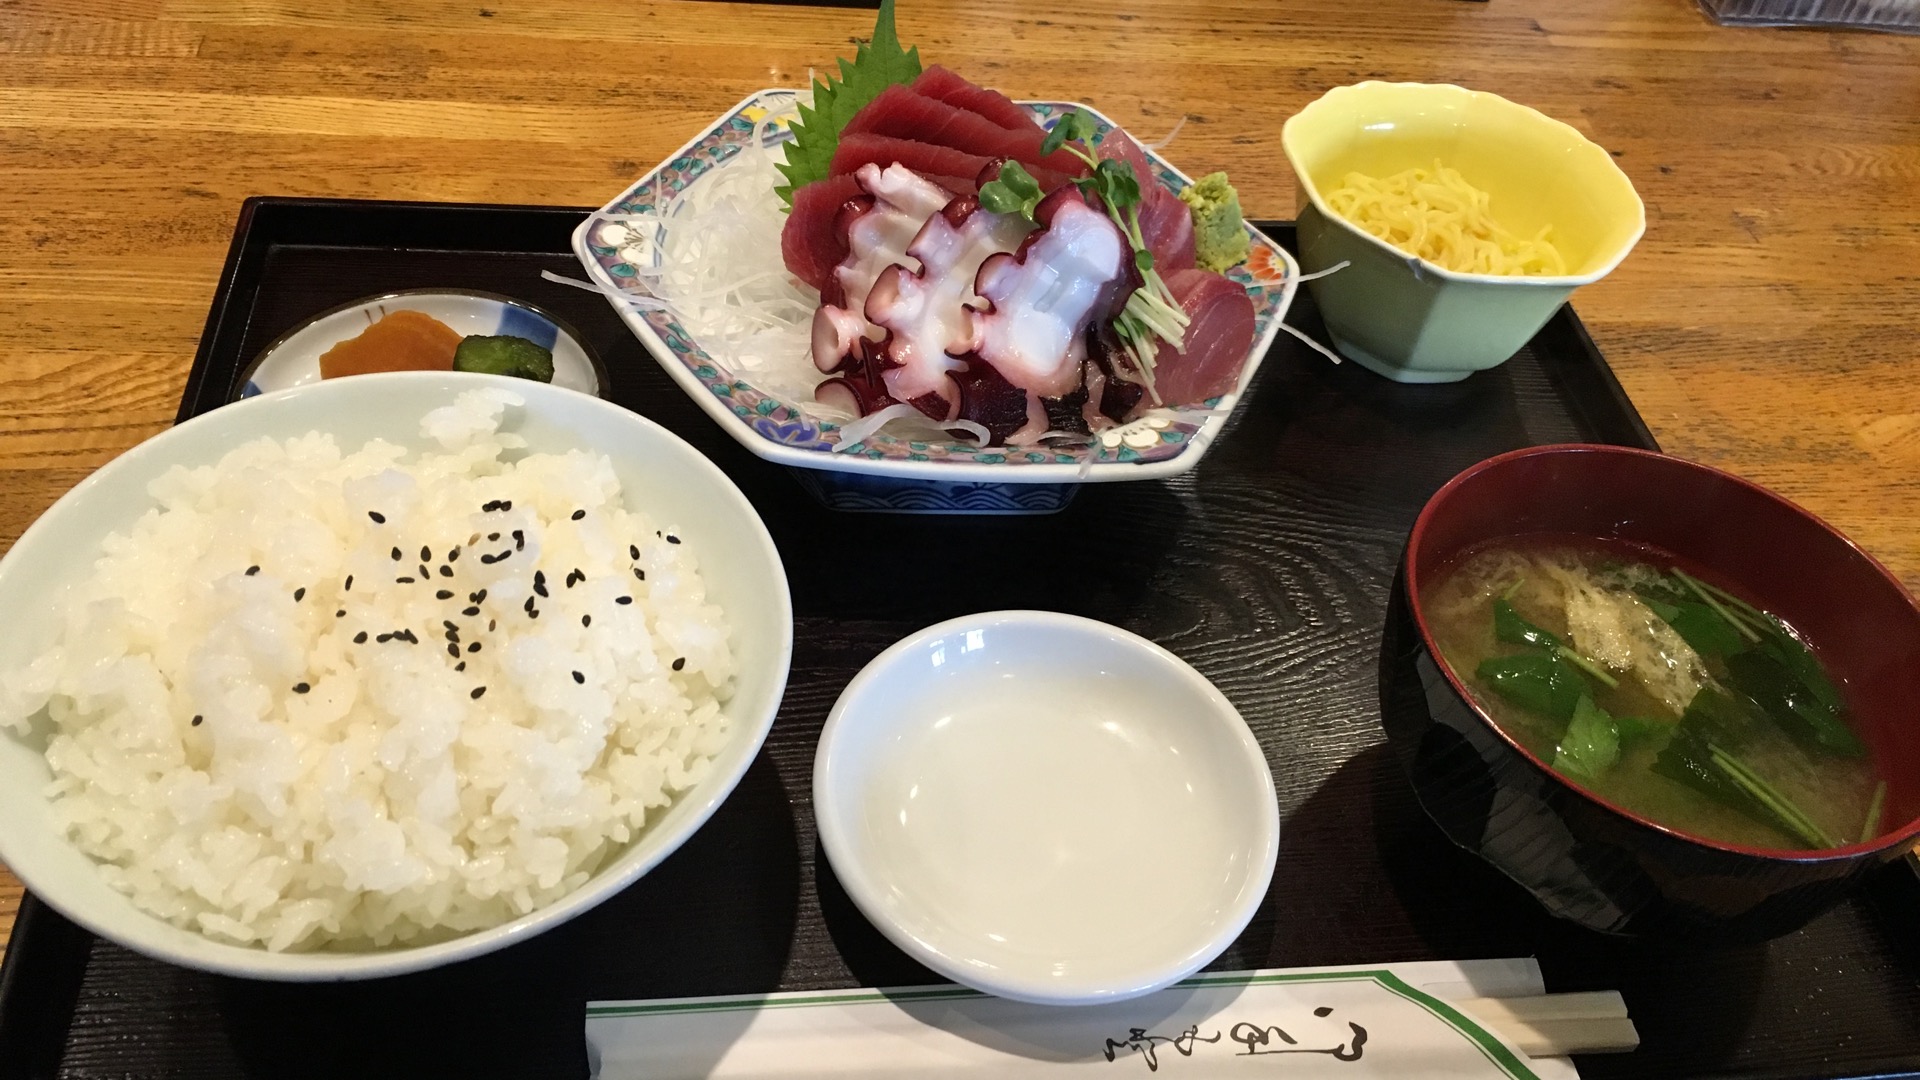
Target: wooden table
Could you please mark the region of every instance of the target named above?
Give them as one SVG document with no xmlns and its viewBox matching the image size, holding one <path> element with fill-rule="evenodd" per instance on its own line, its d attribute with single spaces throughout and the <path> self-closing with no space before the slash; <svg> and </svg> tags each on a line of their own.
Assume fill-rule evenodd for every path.
<svg viewBox="0 0 1920 1080">
<path fill-rule="evenodd" d="M 1494 0 L 1486 4 L 1439 0 L 1085 0 L 1074 4 L 901 2 L 900 35 L 935 60 L 1018 97 L 1085 99 L 1148 139 L 1189 120 L 1167 153 L 1191 173 L 1230 169 L 1250 217 L 1291 217 L 1294 187 L 1279 145 L 1280 122 L 1329 87 L 1368 79 L 1450 81 L 1500 93 L 1570 122 L 1614 153 L 1647 202 L 1648 234 L 1621 269 L 1577 296 L 1579 310 L 1664 449 L 1739 472 L 1826 516 L 1920 592 L 1920 309 L 1920 40 L 1868 34 L 1718 28 L 1688 0 Z M 0 416 L 0 543 L 9 543 L 69 486 L 172 421 L 241 200 L 255 194 L 598 205 L 752 89 L 799 84 L 871 28 L 870 11 L 665 0 L 427 0 L 399 5 L 243 0 L 0 0 Z M 0 943 L 10 929 L 20 885 L 0 868 Z"/>
</svg>

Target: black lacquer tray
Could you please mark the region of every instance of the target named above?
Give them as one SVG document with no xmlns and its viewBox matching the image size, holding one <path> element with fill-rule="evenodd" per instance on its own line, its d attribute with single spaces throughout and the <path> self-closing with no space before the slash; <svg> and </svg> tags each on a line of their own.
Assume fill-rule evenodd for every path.
<svg viewBox="0 0 1920 1080">
<path fill-rule="evenodd" d="M 1652 447 L 1652 439 L 1573 312 L 1564 308 L 1512 362 L 1452 386 L 1398 387 L 1352 365 L 1334 366 L 1283 336 L 1217 445 L 1194 471 L 1171 481 L 1092 485 L 1061 514 L 1037 518 L 924 518 L 836 514 L 817 505 L 783 469 L 752 456 L 710 422 L 641 349 L 601 297 L 540 280 L 540 269 L 577 274 L 568 239 L 584 210 L 255 198 L 246 203 L 179 413 L 184 419 L 221 405 L 253 352 L 306 316 L 367 293 L 432 286 L 472 287 L 526 299 L 569 320 L 608 363 L 613 399 L 663 423 L 721 464 L 766 519 L 790 574 L 797 626 L 790 689 L 764 750 L 724 808 L 684 848 L 623 894 L 553 933 L 483 958 L 425 974 L 342 986 L 251 983 L 169 967 L 96 940 L 29 896 L 0 971 L 0 1076 L 141 1077 L 584 1076 L 583 1005 L 589 1000 L 936 982 L 890 945 L 856 911 L 828 869 L 815 837 L 808 790 L 814 744 L 832 701 L 862 664 L 908 631 L 973 610 L 1046 607 L 1106 620 L 1153 638 L 1194 664 L 1235 703 L 1267 748 L 1282 803 L 1282 847 L 1271 893 L 1245 933 L 1213 966 L 1222 969 L 1537 955 L 1551 990 L 1621 989 L 1645 1040 L 1636 1054 L 1581 1059 L 1586 1077 L 1880 1076 L 1920 1070 L 1920 884 L 1901 866 L 1801 932 L 1766 945 L 1712 951 L 1605 939 L 1547 918 L 1525 893 L 1447 842 L 1421 812 L 1382 741 L 1378 697 L 1381 629 L 1394 566 L 1417 509 L 1444 480 L 1476 460 L 1526 444 L 1591 440 Z M 878 574 L 848 562 L 850 551 L 916 551 Z M 1311 296 L 1302 291 L 1289 322 L 1317 332 Z M 1290 224 L 1268 230 L 1291 245 Z"/>
</svg>

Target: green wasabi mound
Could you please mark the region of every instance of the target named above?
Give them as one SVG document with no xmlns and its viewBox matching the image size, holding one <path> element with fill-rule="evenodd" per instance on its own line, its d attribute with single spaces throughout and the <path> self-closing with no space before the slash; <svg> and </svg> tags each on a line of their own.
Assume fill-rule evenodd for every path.
<svg viewBox="0 0 1920 1080">
<path fill-rule="evenodd" d="M 1225 172 L 1214 172 L 1184 189 L 1178 196 L 1189 206 L 1194 228 L 1196 259 L 1201 268 L 1220 273 L 1248 259 L 1250 247 L 1236 190 L 1229 182 Z"/>
<path fill-rule="evenodd" d="M 456 349 L 453 370 L 503 375 L 551 383 L 555 371 L 551 350 L 527 339 L 509 335 L 491 336 L 475 335 L 464 338 Z"/>
</svg>

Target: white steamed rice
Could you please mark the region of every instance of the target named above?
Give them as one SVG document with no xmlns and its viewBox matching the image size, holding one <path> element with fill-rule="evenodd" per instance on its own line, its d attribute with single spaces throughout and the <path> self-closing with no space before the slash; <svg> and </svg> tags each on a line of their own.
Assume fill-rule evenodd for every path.
<svg viewBox="0 0 1920 1080">
<path fill-rule="evenodd" d="M 219 939 L 277 950 L 435 940 L 501 923 L 567 895 L 703 774 L 728 733 L 723 713 L 735 665 L 722 612 L 709 603 L 691 552 L 666 522 L 624 505 L 610 462 L 586 452 L 513 456 L 523 441 L 498 429 L 514 394 L 485 389 L 426 415 L 421 430 L 442 449 L 416 455 L 379 440 L 347 454 L 326 434 L 244 443 L 211 467 L 171 470 L 149 487 L 159 506 L 107 541 L 92 577 L 67 592 L 58 642 L 24 671 L 0 676 L 0 726 L 47 728 L 53 810 L 67 833 L 140 908 Z"/>
</svg>

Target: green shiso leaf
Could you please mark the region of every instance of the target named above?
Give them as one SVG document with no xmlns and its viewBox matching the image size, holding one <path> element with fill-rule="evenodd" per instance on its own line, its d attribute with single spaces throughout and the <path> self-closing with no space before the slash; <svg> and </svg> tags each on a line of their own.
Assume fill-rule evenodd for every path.
<svg viewBox="0 0 1920 1080">
<path fill-rule="evenodd" d="M 793 192 L 806 184 L 827 177 L 840 132 L 852 117 L 890 85 L 909 83 L 920 75 L 922 68 L 916 48 L 902 50 L 896 35 L 893 0 L 881 0 L 871 41 L 858 47 L 853 61 L 838 60 L 840 76 L 814 82 L 812 104 L 799 106 L 799 118 L 790 126 L 795 139 L 787 145 L 785 162 L 777 166 L 788 181 L 775 189 L 784 204 L 790 209 Z"/>
</svg>

